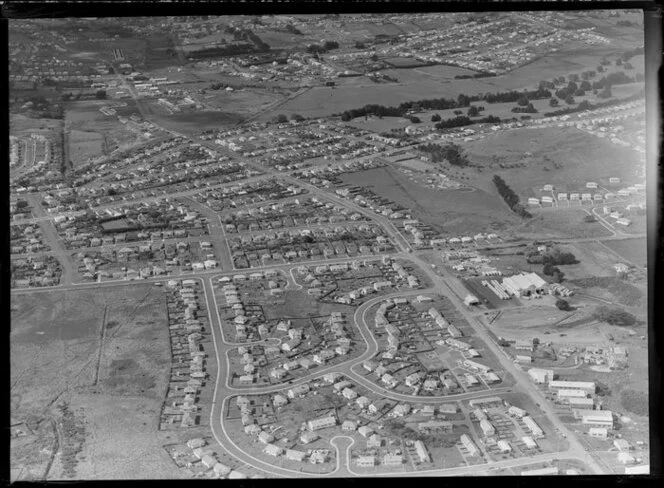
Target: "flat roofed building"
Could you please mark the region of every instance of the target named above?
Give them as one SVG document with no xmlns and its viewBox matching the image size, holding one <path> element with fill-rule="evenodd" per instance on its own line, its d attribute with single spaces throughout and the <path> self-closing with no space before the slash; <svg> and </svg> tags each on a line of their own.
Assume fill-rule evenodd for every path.
<svg viewBox="0 0 664 488">
<path fill-rule="evenodd" d="M 584 390 L 578 389 L 561 389 L 557 391 L 557 395 L 558 399 L 563 400 L 568 400 L 571 398 L 587 398 L 588 393 Z"/>
<path fill-rule="evenodd" d="M 467 434 L 463 434 L 460 439 L 462 446 L 468 451 L 469 455 L 474 456 L 479 454 L 479 450 L 478 448 L 472 440 Z"/>
<path fill-rule="evenodd" d="M 551 380 L 548 385 L 550 389 L 555 391 L 562 390 L 582 390 L 590 394 L 594 394 L 596 390 L 596 384 L 592 382 L 570 381 L 556 380 Z"/>
<path fill-rule="evenodd" d="M 545 369 L 535 368 L 531 368 L 528 372 L 528 374 L 536 383 L 541 384 L 549 382 L 553 380 L 554 376 L 554 371 Z"/>
<path fill-rule="evenodd" d="M 588 434 L 592 437 L 600 438 L 603 439 L 607 439 L 608 437 L 608 429 L 604 427 L 591 427 L 588 432 Z"/>
<path fill-rule="evenodd" d="M 430 458 L 429 454 L 426 449 L 426 447 L 422 441 L 418 440 L 419 441 L 415 441 L 415 448 L 420 462 L 430 462 Z"/>
<path fill-rule="evenodd" d="M 537 448 L 537 444 L 535 440 L 532 437 L 528 436 L 524 436 L 520 439 L 525 445 L 527 448 L 532 449 Z"/>
<path fill-rule="evenodd" d="M 568 400 L 570 407 L 579 409 L 583 409 L 594 410 L 594 400 L 591 398 L 587 398 L 569 398 Z"/>
<path fill-rule="evenodd" d="M 601 426 L 613 429 L 613 412 L 606 410 L 591 410 L 587 411 L 581 412 L 582 423 L 585 425 L 592 425 Z"/>
</svg>

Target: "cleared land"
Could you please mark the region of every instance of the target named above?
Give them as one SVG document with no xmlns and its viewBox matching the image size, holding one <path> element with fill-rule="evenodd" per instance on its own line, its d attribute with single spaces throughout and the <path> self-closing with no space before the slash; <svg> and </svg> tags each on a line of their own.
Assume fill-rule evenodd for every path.
<svg viewBox="0 0 664 488">
<path fill-rule="evenodd" d="M 635 239 L 629 239 L 609 241 L 604 242 L 605 245 L 613 250 L 624 259 L 637 266 L 647 266 L 647 243 L 646 238 L 637 238 Z"/>
<path fill-rule="evenodd" d="M 578 238 L 601 237 L 612 236 L 611 232 L 598 222 L 587 223 L 583 219 L 589 215 L 579 208 L 566 208 L 562 207 L 557 209 L 546 209 L 542 211 L 538 211 L 534 209 L 528 209 L 533 214 L 533 218 L 526 220 L 523 224 L 516 227 L 512 230 L 513 237 L 519 237 L 529 239 Z"/>
<path fill-rule="evenodd" d="M 165 299 L 157 288 L 141 285 L 109 288 L 101 291 L 56 292 L 17 296 L 12 298 L 11 347 L 11 413 L 15 421 L 28 421 L 36 425 L 54 423 L 60 445 L 50 445 L 53 464 L 40 470 L 33 470 L 34 451 L 21 444 L 43 445 L 45 433 L 28 438 L 18 438 L 13 445 L 11 462 L 16 478 L 80 479 L 97 477 L 110 478 L 158 478 L 181 477 L 160 445 L 164 443 L 157 429 L 161 404 L 166 391 L 170 361 Z"/>
<path fill-rule="evenodd" d="M 346 183 L 369 188 L 378 195 L 410 209 L 413 217 L 431 225 L 440 231 L 456 235 L 477 232 L 485 232 L 490 229 L 499 230 L 510 224 L 516 223 L 519 219 L 511 213 L 498 196 L 481 190 L 470 192 L 451 190 L 439 191 L 423 187 L 413 182 L 392 168 L 385 167 L 339 176 Z"/>
</svg>

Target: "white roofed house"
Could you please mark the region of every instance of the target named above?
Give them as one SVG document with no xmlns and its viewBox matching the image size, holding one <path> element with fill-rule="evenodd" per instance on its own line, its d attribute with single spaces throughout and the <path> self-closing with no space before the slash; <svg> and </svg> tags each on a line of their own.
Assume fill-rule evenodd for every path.
<svg viewBox="0 0 664 488">
<path fill-rule="evenodd" d="M 366 438 L 367 438 L 374 433 L 373 429 L 367 426 L 362 426 L 357 429 L 359 434 Z"/>
<path fill-rule="evenodd" d="M 290 460 L 301 462 L 303 461 L 306 456 L 306 453 L 302 451 L 291 449 L 287 449 L 285 453 L 286 458 Z"/>
<path fill-rule="evenodd" d="M 283 448 L 280 447 L 273 444 L 267 444 L 263 450 L 268 455 L 276 457 L 280 456 L 284 452 Z"/>
<path fill-rule="evenodd" d="M 307 428 L 311 431 L 321 430 L 326 428 L 333 427 L 337 424 L 337 418 L 333 415 L 327 415 L 329 416 L 322 417 L 318 419 L 310 420 L 307 423 Z"/>
</svg>

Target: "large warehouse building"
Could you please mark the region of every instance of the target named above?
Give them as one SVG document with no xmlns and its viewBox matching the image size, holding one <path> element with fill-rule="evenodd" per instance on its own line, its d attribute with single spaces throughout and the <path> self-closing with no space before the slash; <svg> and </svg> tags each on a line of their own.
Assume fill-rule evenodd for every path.
<svg viewBox="0 0 664 488">
<path fill-rule="evenodd" d="M 540 295 L 545 292 L 545 287 L 547 283 L 535 273 L 521 273 L 510 277 L 504 278 L 502 282 L 503 287 L 511 294 L 518 297 L 524 297 Z"/>
</svg>

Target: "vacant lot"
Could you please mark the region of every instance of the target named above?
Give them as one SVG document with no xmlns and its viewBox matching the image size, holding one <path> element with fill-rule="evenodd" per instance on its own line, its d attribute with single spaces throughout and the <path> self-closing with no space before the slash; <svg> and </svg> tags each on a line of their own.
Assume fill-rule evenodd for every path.
<svg viewBox="0 0 664 488">
<path fill-rule="evenodd" d="M 94 158 L 102 155 L 106 152 L 104 136 L 96 132 L 81 131 L 73 130 L 69 134 L 69 157 L 74 163 L 85 162 L 90 158 Z"/>
<path fill-rule="evenodd" d="M 595 237 L 604 237 L 612 235 L 609 231 L 598 222 L 586 223 L 583 218 L 589 215 L 579 208 L 565 208 L 563 203 L 561 208 L 554 209 L 548 208 L 539 210 L 535 208 L 528 210 L 533 214 L 533 218 L 527 220 L 522 224 L 515 227 L 511 232 L 516 237 L 528 239 L 582 238 Z"/>
<path fill-rule="evenodd" d="M 485 232 L 491 229 L 499 230 L 510 224 L 517 223 L 519 219 L 503 204 L 499 197 L 481 190 L 470 192 L 451 190 L 439 191 L 423 187 L 409 180 L 403 175 L 391 168 L 386 167 L 343 175 L 340 178 L 347 183 L 369 188 L 378 195 L 410 209 L 413 217 L 431 225 L 439 231 L 455 235 L 477 232 Z"/>
<path fill-rule="evenodd" d="M 627 261 L 639 267 L 647 265 L 647 242 L 645 238 L 638 238 L 634 239 L 630 239 L 607 241 L 603 244 L 610 248 Z"/>
<path fill-rule="evenodd" d="M 559 265 L 560 269 L 565 273 L 566 278 L 570 280 L 595 276 L 615 276 L 616 272 L 613 267 L 616 262 L 616 256 L 608 249 L 598 242 L 584 242 L 576 244 L 561 244 L 557 247 L 563 252 L 572 252 L 580 263 L 571 265 Z"/>
<path fill-rule="evenodd" d="M 58 456 L 46 476 L 50 479 L 113 478 L 141 478 L 177 476 L 177 471 L 171 470 L 167 455 L 159 455 L 161 442 L 157 430 L 160 407 L 165 393 L 170 363 L 170 352 L 164 298 L 157 289 L 142 284 L 89 291 L 37 293 L 13 296 L 11 331 L 11 409 L 14 419 L 48 423 L 55 422 L 60 440 Z M 32 456 L 12 456 L 12 468 L 30 466 Z"/>
</svg>

